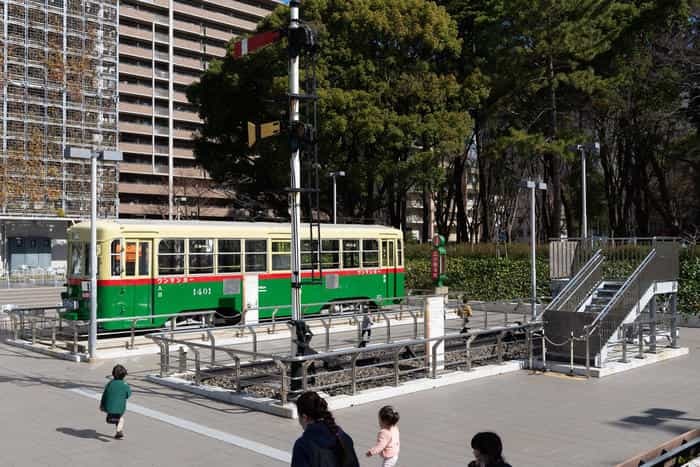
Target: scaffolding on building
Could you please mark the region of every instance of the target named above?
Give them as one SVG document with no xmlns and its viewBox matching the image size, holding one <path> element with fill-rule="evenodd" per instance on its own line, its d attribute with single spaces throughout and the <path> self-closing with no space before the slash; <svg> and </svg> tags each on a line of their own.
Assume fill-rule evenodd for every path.
<svg viewBox="0 0 700 467">
<path fill-rule="evenodd" d="M 0 206 L 3 215 L 86 217 L 90 208 L 90 162 L 63 158 L 66 146 L 113 150 L 117 147 L 117 0 L 25 0 L 2 0 L 0 18 L 3 39 L 0 45 L 0 79 L 2 83 L 2 151 L 0 155 Z M 118 168 L 114 165 L 103 164 L 100 168 L 98 188 L 98 214 L 103 217 L 117 216 L 118 200 Z"/>
</svg>

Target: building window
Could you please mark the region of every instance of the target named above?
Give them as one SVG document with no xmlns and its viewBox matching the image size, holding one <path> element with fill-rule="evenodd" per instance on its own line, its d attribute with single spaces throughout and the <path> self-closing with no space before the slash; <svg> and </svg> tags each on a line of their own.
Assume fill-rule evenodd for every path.
<svg viewBox="0 0 700 467">
<path fill-rule="evenodd" d="M 343 240 L 343 268 L 360 268 L 360 240 Z"/>
<path fill-rule="evenodd" d="M 159 242 L 158 263 L 158 269 L 159 275 L 184 275 L 185 241 L 183 240 L 172 240 L 162 240 Z"/>
<path fill-rule="evenodd" d="M 379 244 L 378 240 L 362 240 L 362 267 L 379 267 Z"/>
<path fill-rule="evenodd" d="M 218 241 L 218 272 L 221 273 L 241 272 L 241 240 L 223 239 Z"/>
<path fill-rule="evenodd" d="M 290 270 L 291 258 L 291 241 L 272 241 L 271 255 L 272 263 L 272 270 L 277 271 L 283 271 Z"/>
<path fill-rule="evenodd" d="M 245 240 L 245 259 L 246 257 L 245 268 L 245 272 L 262 272 L 267 270 L 267 240 Z"/>
</svg>

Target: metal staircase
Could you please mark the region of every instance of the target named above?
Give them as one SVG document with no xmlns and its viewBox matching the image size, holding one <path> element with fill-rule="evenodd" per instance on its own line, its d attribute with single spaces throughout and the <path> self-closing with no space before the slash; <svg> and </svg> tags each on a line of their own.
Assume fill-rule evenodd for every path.
<svg viewBox="0 0 700 467">
<path fill-rule="evenodd" d="M 546 351 L 547 359 L 579 362 L 601 366 L 606 362 L 608 344 L 619 336 L 621 327 L 634 323 L 645 310 L 650 323 L 650 332 L 656 332 L 656 295 L 676 294 L 678 273 L 678 244 L 675 239 L 626 239 L 584 240 L 574 248 L 566 245 L 573 253 L 568 255 L 557 251 L 559 241 L 550 243 L 550 261 L 553 256 L 569 261 L 580 261 L 582 254 L 588 259 L 580 266 L 569 265 L 557 268 L 564 271 L 568 267 L 572 274 L 566 285 L 541 315 L 548 343 Z"/>
</svg>

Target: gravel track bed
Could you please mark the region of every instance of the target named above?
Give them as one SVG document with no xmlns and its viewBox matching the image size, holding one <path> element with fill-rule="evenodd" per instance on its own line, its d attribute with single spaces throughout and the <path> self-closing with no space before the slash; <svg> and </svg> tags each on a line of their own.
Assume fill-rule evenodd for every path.
<svg viewBox="0 0 700 467">
<path fill-rule="evenodd" d="M 328 371 L 324 370 L 323 364 L 320 360 L 313 363 L 316 373 L 312 374 L 311 367 L 307 381 L 309 389 L 318 390 L 333 396 L 351 393 L 351 356 L 342 356 L 335 359 Z M 365 353 L 357 360 L 356 375 L 356 390 L 359 391 L 394 384 L 394 362 L 393 355 L 378 351 Z M 242 393 L 249 396 L 269 398 L 280 400 L 281 377 L 279 368 L 273 363 L 266 363 L 241 366 L 241 379 Z M 411 357 L 402 351 L 399 362 L 399 384 L 412 380 L 430 376 L 424 365 L 423 350 L 421 345 L 410 347 L 417 356 Z M 215 370 L 203 371 L 202 384 L 235 391 L 235 376 L 229 367 Z M 488 344 L 471 348 L 472 368 L 497 363 L 497 344 Z M 457 350 L 454 346 L 446 348 L 445 359 L 446 371 L 466 370 L 466 350 Z M 503 342 L 503 361 L 527 358 L 527 346 L 525 342 Z M 189 380 L 194 380 L 194 375 L 190 373 L 183 376 Z M 299 391 L 290 391 L 290 398 Z M 337 369 L 342 366 L 342 370 Z"/>
</svg>

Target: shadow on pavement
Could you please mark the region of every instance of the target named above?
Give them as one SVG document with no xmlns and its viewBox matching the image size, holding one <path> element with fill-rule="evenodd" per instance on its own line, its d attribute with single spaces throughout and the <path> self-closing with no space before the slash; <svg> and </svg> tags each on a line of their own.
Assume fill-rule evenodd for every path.
<svg viewBox="0 0 700 467">
<path fill-rule="evenodd" d="M 681 434 L 693 428 L 700 420 L 697 418 L 684 417 L 688 412 L 672 409 L 660 408 L 651 408 L 644 411 L 639 415 L 628 416 L 616 421 L 609 423 L 612 425 L 629 429 L 637 429 L 640 427 L 648 427 L 658 429 L 675 434 Z"/>
<path fill-rule="evenodd" d="M 56 431 L 66 435 L 72 436 L 85 439 L 95 439 L 104 442 L 109 442 L 112 438 L 111 436 L 100 433 L 93 429 L 77 429 L 66 427 L 58 427 Z"/>
</svg>

